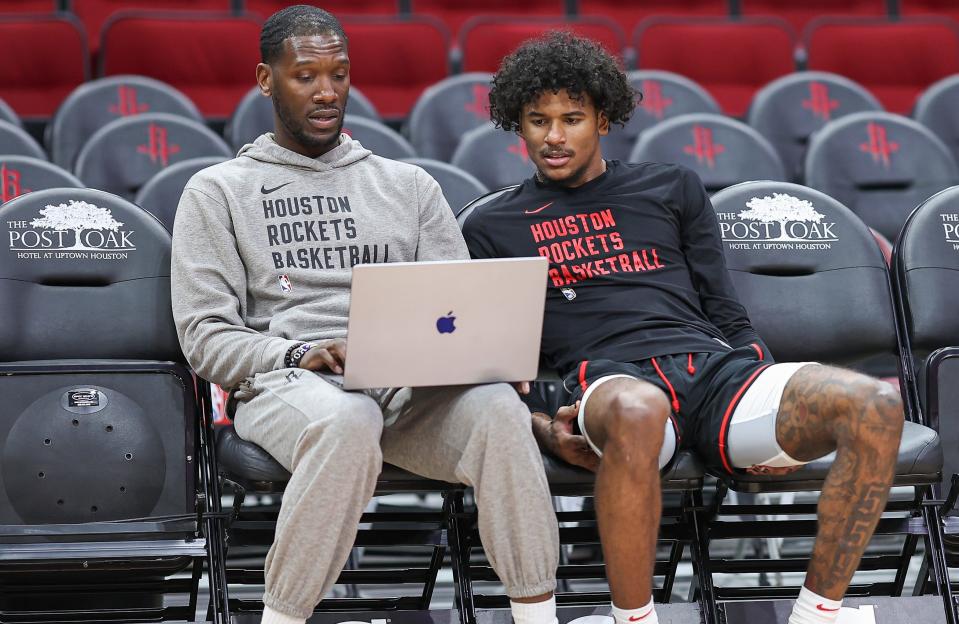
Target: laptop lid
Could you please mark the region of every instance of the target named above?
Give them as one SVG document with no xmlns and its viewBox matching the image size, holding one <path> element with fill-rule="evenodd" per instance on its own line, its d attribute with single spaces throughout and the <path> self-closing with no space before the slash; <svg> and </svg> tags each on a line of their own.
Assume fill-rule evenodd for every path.
<svg viewBox="0 0 959 624">
<path fill-rule="evenodd" d="M 404 263 L 364 264 L 353 267 L 344 384 L 347 389 L 487 383 L 501 381 L 526 381 L 535 379 L 538 365 L 547 278 L 547 259 L 525 258 Z"/>
</svg>

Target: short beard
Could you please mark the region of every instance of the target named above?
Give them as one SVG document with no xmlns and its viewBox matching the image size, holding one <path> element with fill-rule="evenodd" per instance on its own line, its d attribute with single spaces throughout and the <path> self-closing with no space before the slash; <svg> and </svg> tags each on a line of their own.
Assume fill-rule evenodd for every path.
<svg viewBox="0 0 959 624">
<path fill-rule="evenodd" d="M 271 94 L 271 99 L 279 121 L 292 139 L 309 152 L 324 153 L 335 147 L 338 143 L 344 122 L 345 108 L 340 111 L 339 122 L 335 133 L 327 140 L 319 140 L 307 134 L 303 129 L 303 125 L 296 122 L 292 113 L 278 98 L 275 89 Z"/>
</svg>

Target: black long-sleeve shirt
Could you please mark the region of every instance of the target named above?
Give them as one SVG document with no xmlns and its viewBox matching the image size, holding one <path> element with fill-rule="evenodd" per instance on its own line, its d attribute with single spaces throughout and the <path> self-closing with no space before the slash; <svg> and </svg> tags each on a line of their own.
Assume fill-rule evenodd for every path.
<svg viewBox="0 0 959 624">
<path fill-rule="evenodd" d="M 635 164 L 607 161 L 607 172 L 577 188 L 566 188 L 529 179 L 515 189 L 472 211 L 462 230 L 473 258 L 545 256 L 550 260 L 542 348 L 546 364 L 565 374 L 583 360 L 604 359 L 629 362 L 670 354 L 720 351 L 753 343 L 766 352 L 736 295 L 725 265 L 718 224 L 706 191 L 695 173 L 681 166 L 651 163 Z"/>
</svg>

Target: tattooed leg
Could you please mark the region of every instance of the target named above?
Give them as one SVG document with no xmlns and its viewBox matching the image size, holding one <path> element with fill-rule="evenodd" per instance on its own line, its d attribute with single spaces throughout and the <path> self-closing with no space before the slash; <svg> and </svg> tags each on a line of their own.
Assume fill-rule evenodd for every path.
<svg viewBox="0 0 959 624">
<path fill-rule="evenodd" d="M 836 459 L 827 476 L 818 505 L 818 532 L 805 582 L 808 589 L 829 599 L 840 600 L 845 592 L 884 509 L 893 478 L 903 424 L 903 409 L 899 394 L 889 385 L 856 372 L 823 366 L 809 365 L 798 370 L 786 385 L 777 420 L 777 440 L 784 451 L 797 460 L 811 461 L 836 450 Z"/>
</svg>

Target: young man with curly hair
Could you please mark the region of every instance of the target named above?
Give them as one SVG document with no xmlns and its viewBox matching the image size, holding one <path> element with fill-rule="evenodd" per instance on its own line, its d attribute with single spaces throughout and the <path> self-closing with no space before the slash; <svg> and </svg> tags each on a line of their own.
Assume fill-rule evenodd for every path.
<svg viewBox="0 0 959 624">
<path fill-rule="evenodd" d="M 562 32 L 526 43 L 503 61 L 490 90 L 491 117 L 500 128 L 520 134 L 537 169 L 533 177 L 472 213 L 464 225 L 465 238 L 474 258 L 544 256 L 551 260 L 542 347 L 546 362 L 561 372 L 572 403 L 552 417 L 534 412 L 534 431 L 542 447 L 566 461 L 597 471 L 595 493 L 598 522 L 617 622 L 658 622 L 650 593 L 661 509 L 659 472 L 678 447 L 694 449 L 713 470 L 759 474 L 786 473 L 835 450 L 838 454 L 824 485 L 818 508 L 819 530 L 805 582 L 789 622 L 794 624 L 834 622 L 843 596 L 884 507 L 892 480 L 904 417 L 900 397 L 889 385 L 857 373 L 812 363 L 775 364 L 738 301 L 725 266 L 716 216 L 699 178 L 678 165 L 652 163 L 630 164 L 602 158 L 600 139 L 614 123 L 625 124 L 633 110 L 636 94 L 612 57 L 593 42 Z"/>
<path fill-rule="evenodd" d="M 183 352 L 200 376 L 236 391 L 235 431 L 241 438 L 260 446 L 292 474 L 283 496 L 273 543 L 265 561 L 264 624 L 303 624 L 335 583 L 354 543 L 359 521 L 373 493 L 384 461 L 424 477 L 473 486 L 478 510 L 478 529 L 491 564 L 502 580 L 517 624 L 555 624 L 554 586 L 558 554 L 558 530 L 539 449 L 531 431 L 528 409 L 508 384 L 344 391 L 341 380 L 347 352 L 347 325 L 352 267 L 359 263 L 464 259 L 469 253 L 438 184 L 419 167 L 379 157 L 342 132 L 351 74 L 348 39 L 336 17 L 314 6 L 300 5 L 283 9 L 266 20 L 261 33 L 261 62 L 255 67 L 260 93 L 274 104 L 274 130 L 242 148 L 236 158 L 201 171 L 188 182 L 180 200 L 173 237 L 172 276 L 173 311 Z"/>
</svg>

